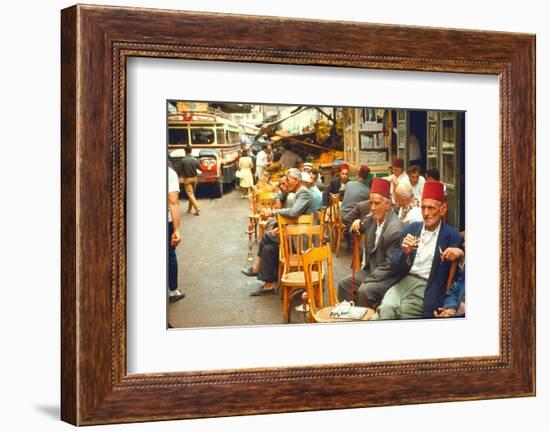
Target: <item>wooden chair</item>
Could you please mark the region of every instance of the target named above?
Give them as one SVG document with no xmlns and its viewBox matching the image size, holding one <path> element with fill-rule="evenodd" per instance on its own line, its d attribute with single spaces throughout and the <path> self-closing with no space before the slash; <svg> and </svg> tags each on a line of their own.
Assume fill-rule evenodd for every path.
<svg viewBox="0 0 550 431">
<path fill-rule="evenodd" d="M 339 194 L 329 194 L 329 203 L 330 205 L 329 209 L 330 213 L 329 220 L 329 224 L 330 242 L 332 251 L 338 256 L 342 239 L 346 228 L 342 221 L 340 203 L 340 198 Z"/>
<path fill-rule="evenodd" d="M 271 179 L 271 183 L 279 183 L 282 176 L 283 178 L 284 174 L 284 173 L 282 174 L 278 173 L 280 172 L 276 172 L 272 174 Z"/>
<path fill-rule="evenodd" d="M 333 227 L 335 222 L 333 214 L 333 204 L 335 201 L 337 195 L 329 194 L 329 205 L 325 208 L 324 225 L 326 227 L 330 244 L 332 244 Z"/>
<path fill-rule="evenodd" d="M 257 209 L 260 215 L 264 212 L 274 209 L 276 202 L 271 192 L 261 192 L 257 197 L 258 204 L 257 205 Z M 262 238 L 265 231 L 267 221 L 259 219 L 258 223 L 259 229 L 259 237 Z"/>
<path fill-rule="evenodd" d="M 331 251 L 329 246 L 313 247 L 302 254 L 302 262 L 304 269 L 304 273 L 306 289 L 306 297 L 310 319 L 311 322 L 321 323 L 338 322 L 342 322 L 346 320 L 331 317 L 330 313 L 337 302 L 333 279 L 331 255 Z M 325 281 L 328 294 L 329 306 L 324 307 L 316 301 L 318 294 L 323 292 L 323 276 L 319 277 L 318 274 L 326 271 Z M 369 308 L 361 320 L 365 321 L 370 319 L 375 310 Z"/>
<path fill-rule="evenodd" d="M 249 216 L 249 230 L 253 228 L 255 241 L 257 241 L 258 237 L 258 224 L 260 220 L 260 213 L 258 208 L 258 204 L 259 200 L 258 197 L 258 193 L 253 189 L 249 195 L 250 205 L 251 212 Z"/>
<path fill-rule="evenodd" d="M 283 245 L 285 240 L 284 237 L 285 227 L 294 224 L 300 224 L 313 225 L 313 213 L 308 215 L 302 215 L 297 218 L 290 218 L 279 215 L 277 217 L 279 238 L 280 240 L 278 274 L 278 285 L 279 285 L 286 265 L 289 271 L 298 266 L 298 258 L 295 256 L 291 256 L 288 265 L 285 258 Z M 282 299 L 282 290 L 279 288 L 279 293 Z"/>
<path fill-rule="evenodd" d="M 320 245 L 324 245 L 325 243 L 325 234 L 328 233 L 327 228 L 327 223 L 326 225 L 327 219 L 327 211 L 328 209 L 329 208 L 325 207 L 318 211 L 317 212 L 318 219 L 319 221 L 319 225 L 321 226 L 322 242 Z"/>
<path fill-rule="evenodd" d="M 262 196 L 267 197 L 269 194 L 272 199 L 273 187 L 264 185 L 265 186 L 260 186 L 257 183 L 249 195 L 251 212 L 249 216 L 249 225 L 254 231 L 255 242 L 258 240 L 258 228 L 260 221 L 260 212 L 261 214 L 260 201 Z"/>
<path fill-rule="evenodd" d="M 290 322 L 290 309 L 292 305 L 292 297 L 295 292 L 300 289 L 305 289 L 305 279 L 301 257 L 303 252 L 321 243 L 321 227 L 318 225 L 295 224 L 284 227 L 283 238 L 280 247 L 284 250 L 283 254 L 285 258 L 284 268 L 279 285 L 279 290 L 282 291 L 283 309 L 283 322 Z M 322 307 L 323 299 L 323 291 L 318 291 L 315 297 L 315 301 Z M 323 275 L 322 271 L 311 273 L 312 280 L 317 283 Z"/>
</svg>

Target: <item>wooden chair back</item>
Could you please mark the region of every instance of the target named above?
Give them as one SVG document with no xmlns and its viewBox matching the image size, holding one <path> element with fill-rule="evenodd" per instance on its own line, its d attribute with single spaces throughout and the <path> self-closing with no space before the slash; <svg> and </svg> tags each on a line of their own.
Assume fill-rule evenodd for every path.
<svg viewBox="0 0 550 431">
<path fill-rule="evenodd" d="M 272 210 L 275 208 L 276 201 L 275 200 L 272 193 L 270 192 L 263 192 L 258 194 L 258 210 L 260 213 L 265 211 Z"/>
<path fill-rule="evenodd" d="M 305 283 L 309 307 L 310 319 L 312 321 L 320 322 L 317 316 L 317 309 L 315 301 L 316 296 L 316 292 L 323 292 L 323 277 L 318 277 L 318 285 L 314 286 L 312 274 L 317 271 L 326 273 L 325 279 L 328 292 L 329 306 L 333 307 L 336 303 L 336 295 L 333 280 L 333 274 L 331 256 L 331 251 L 329 246 L 323 246 L 321 247 L 313 247 L 302 253 L 302 262 L 304 269 Z"/>
<path fill-rule="evenodd" d="M 284 174 L 282 174 L 282 175 L 277 172 L 275 173 L 273 173 L 271 177 L 271 182 L 274 183 L 279 183 L 282 176 L 283 178 Z"/>
<path fill-rule="evenodd" d="M 277 221 L 279 230 L 280 244 L 283 244 L 284 241 L 283 236 L 285 226 L 295 224 L 307 224 L 312 225 L 314 218 L 312 213 L 307 215 L 302 215 L 297 218 L 291 218 L 279 215 L 277 217 Z"/>
<path fill-rule="evenodd" d="M 257 192 L 253 189 L 252 189 L 249 194 L 249 201 L 251 212 L 251 214 L 256 214 L 257 212 L 257 203 L 258 199 L 257 196 Z"/>
<path fill-rule="evenodd" d="M 325 238 L 324 236 L 327 231 L 326 221 L 327 213 L 327 207 L 325 207 L 318 211 L 317 210 L 318 221 L 319 219 L 319 224 L 321 227 L 321 237 L 322 241 L 320 245 L 324 245 L 325 243 Z"/>
<path fill-rule="evenodd" d="M 328 220 L 330 224 L 335 224 L 339 221 L 341 221 L 340 200 L 340 194 L 329 194 L 329 211 L 328 209 L 329 215 Z"/>
<path fill-rule="evenodd" d="M 254 191 L 258 194 L 268 192 L 272 192 L 274 191 L 276 187 L 269 183 L 269 178 L 266 179 L 265 176 L 266 175 L 264 172 L 264 178 L 263 178 L 258 181 L 254 187 Z"/>
<path fill-rule="evenodd" d="M 260 212 L 260 206 L 263 201 L 265 205 L 269 205 L 269 201 L 273 200 L 273 193 L 264 189 L 263 191 L 255 191 L 249 194 L 252 208 L 252 212 L 256 214 Z"/>
<path fill-rule="evenodd" d="M 284 226 L 283 241 L 280 246 L 284 249 L 285 265 L 285 272 L 292 270 L 298 271 L 303 270 L 303 266 L 301 262 L 301 254 L 308 249 L 319 245 L 321 241 L 321 229 L 320 225 L 314 225 L 296 224 Z"/>
<path fill-rule="evenodd" d="M 307 215 L 302 215 L 297 218 L 290 218 L 279 215 L 277 216 L 279 237 L 280 241 L 279 254 L 279 259 L 278 280 L 280 284 L 281 277 L 285 269 L 288 271 L 292 269 L 292 261 L 289 266 L 286 258 L 283 245 L 285 242 L 285 227 L 292 224 L 301 224 L 312 225 L 314 219 L 312 214 Z"/>
</svg>

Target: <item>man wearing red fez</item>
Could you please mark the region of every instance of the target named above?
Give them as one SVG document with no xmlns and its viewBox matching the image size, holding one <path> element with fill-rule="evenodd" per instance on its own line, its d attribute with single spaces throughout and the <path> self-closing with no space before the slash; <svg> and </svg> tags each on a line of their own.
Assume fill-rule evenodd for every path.
<svg viewBox="0 0 550 431">
<path fill-rule="evenodd" d="M 391 267 L 391 257 L 400 250 L 401 238 L 401 233 L 404 229 L 404 225 L 392 209 L 390 198 L 390 182 L 381 178 L 374 178 L 371 183 L 370 200 L 370 214 L 364 218 L 355 220 L 352 224 L 351 229 L 354 234 L 366 231 L 365 250 L 365 263 L 360 271 L 355 274 L 344 277 L 338 282 L 338 294 L 339 300 L 353 300 L 357 305 L 375 308 L 382 300 L 387 290 L 398 282 L 400 274 Z"/>
<path fill-rule="evenodd" d="M 443 304 L 451 263 L 457 256 L 451 251 L 461 246 L 463 240 L 458 231 L 444 222 L 443 217 L 446 211 L 446 201 L 442 182 L 426 181 L 422 195 L 422 210 L 423 222 L 415 222 L 408 225 L 402 233 L 401 248 L 392 258 L 392 268 L 401 275 L 399 282 L 390 288 L 386 293 L 380 306 L 372 319 L 393 319 L 430 318 L 434 316 L 434 312 Z"/>
<path fill-rule="evenodd" d="M 340 165 L 340 169 L 339 176 L 331 180 L 327 188 L 323 193 L 323 206 L 329 206 L 329 198 L 330 194 L 340 194 L 340 200 L 342 201 L 344 196 L 347 184 L 349 180 L 349 166 L 346 162 Z"/>
</svg>

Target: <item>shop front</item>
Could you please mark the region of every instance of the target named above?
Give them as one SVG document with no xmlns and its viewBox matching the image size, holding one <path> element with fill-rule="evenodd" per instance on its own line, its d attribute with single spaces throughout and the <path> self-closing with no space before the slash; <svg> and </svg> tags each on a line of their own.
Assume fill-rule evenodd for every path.
<svg viewBox="0 0 550 431">
<path fill-rule="evenodd" d="M 392 161 L 397 157 L 403 158 L 405 167 L 418 164 L 424 173 L 431 169 L 437 169 L 441 181 L 445 184 L 448 200 L 447 222 L 460 230 L 464 230 L 465 224 L 464 194 L 465 190 L 465 112 L 381 109 L 375 108 L 344 108 L 344 158 L 355 173 L 361 165 L 369 165 L 373 176 L 383 177 L 391 174 Z"/>
</svg>

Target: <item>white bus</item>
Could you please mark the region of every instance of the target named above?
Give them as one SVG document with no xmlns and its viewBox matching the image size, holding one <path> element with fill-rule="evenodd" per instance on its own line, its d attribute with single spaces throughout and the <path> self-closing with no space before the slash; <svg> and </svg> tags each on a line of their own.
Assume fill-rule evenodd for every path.
<svg viewBox="0 0 550 431">
<path fill-rule="evenodd" d="M 224 184 L 230 184 L 235 180 L 235 176 L 238 165 L 238 160 L 242 147 L 240 126 L 229 119 L 228 115 L 220 111 L 209 109 L 205 112 L 191 111 L 176 111 L 168 114 L 168 147 L 170 159 L 175 166 L 185 156 L 183 148 L 188 147 L 192 148 L 192 155 L 200 161 L 203 172 L 199 177 L 199 183 L 210 183 L 216 185 L 216 192 L 219 197 L 223 195 Z"/>
</svg>

